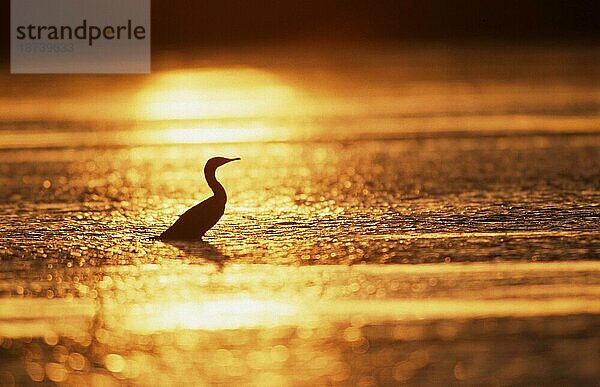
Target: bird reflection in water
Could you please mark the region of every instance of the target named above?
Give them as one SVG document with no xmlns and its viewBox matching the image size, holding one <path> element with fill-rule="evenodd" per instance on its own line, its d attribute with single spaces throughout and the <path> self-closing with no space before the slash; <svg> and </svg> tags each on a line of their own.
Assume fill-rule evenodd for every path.
<svg viewBox="0 0 600 387">
<path fill-rule="evenodd" d="M 224 267 L 225 262 L 231 258 L 230 256 L 223 254 L 223 252 L 215 246 L 208 242 L 200 240 L 193 241 L 171 240 L 163 240 L 163 242 L 176 248 L 190 258 L 199 259 L 213 263 L 214 263 L 219 271 Z"/>
<path fill-rule="evenodd" d="M 173 225 L 156 238 L 165 241 L 201 241 L 205 233 L 217 223 L 224 213 L 227 196 L 224 188 L 217 180 L 215 174 L 218 167 L 235 160 L 240 160 L 240 158 L 233 158 L 215 157 L 208 160 L 204 168 L 204 175 L 209 186 L 213 192 L 213 196 L 205 200 L 183 213 Z"/>
</svg>

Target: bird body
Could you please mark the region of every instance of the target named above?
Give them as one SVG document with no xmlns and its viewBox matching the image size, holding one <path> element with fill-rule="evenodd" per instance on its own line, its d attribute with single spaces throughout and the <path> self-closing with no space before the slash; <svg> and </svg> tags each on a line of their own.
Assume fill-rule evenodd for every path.
<svg viewBox="0 0 600 387">
<path fill-rule="evenodd" d="M 239 158 L 230 159 L 221 157 L 215 157 L 207 161 L 204 169 L 204 173 L 208 184 L 213 192 L 213 196 L 192 207 L 179 217 L 175 223 L 160 235 L 157 239 L 168 240 L 201 240 L 205 233 L 217 223 L 224 213 L 227 198 L 226 193 L 223 187 L 217 180 L 215 174 L 217 168 L 222 165 L 235 160 L 239 160 Z"/>
</svg>

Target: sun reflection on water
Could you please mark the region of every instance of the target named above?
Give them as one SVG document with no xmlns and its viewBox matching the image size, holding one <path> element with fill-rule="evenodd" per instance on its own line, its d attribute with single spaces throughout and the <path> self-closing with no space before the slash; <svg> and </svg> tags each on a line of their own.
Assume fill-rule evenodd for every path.
<svg viewBox="0 0 600 387">
<path fill-rule="evenodd" d="M 258 299 L 246 297 L 246 298 L 217 299 L 198 303 L 194 303 L 136 304 L 132 306 L 122 322 L 124 328 L 134 332 L 144 334 L 181 329 L 199 329 L 210 330 L 264 327 L 293 323 L 295 317 L 299 309 L 293 304 L 280 301 Z"/>
<path fill-rule="evenodd" d="M 126 383 L 145 385 L 217 384 L 236 385 L 327 385 L 352 382 L 383 367 L 387 373 L 381 376 L 382 385 L 437 380 L 441 375 L 421 373 L 428 367 L 441 367 L 439 372 L 451 372 L 466 380 L 483 380 L 476 373 L 498 366 L 497 356 L 484 363 L 468 354 L 454 356 L 467 343 L 478 342 L 482 352 L 489 353 L 496 344 L 495 335 L 516 327 L 522 331 L 536 333 L 522 338 L 533 348 L 540 331 L 589 330 L 600 307 L 597 301 L 598 285 L 573 283 L 582 271 L 594 276 L 599 271 L 596 262 L 499 263 L 387 266 L 376 265 L 299 267 L 271 265 L 230 265 L 222 269 L 207 265 L 194 265 L 170 260 L 161 264 L 135 265 L 91 270 L 87 268 L 69 270 L 60 285 L 77 291 L 76 296 L 59 298 L 11 297 L 0 303 L 0 348 L 10 360 L 22 361 L 21 372 L 1 374 L 27 381 L 65 383 L 69 385 L 119 385 Z M 537 353 L 523 353 L 522 364 L 535 364 Z M 48 279 L 27 286 L 43 289 L 56 285 Z M 500 368 L 509 370 L 512 363 L 500 359 Z M 595 372 L 594 365 L 584 366 L 583 374 Z M 581 342 L 567 343 L 580 350 Z M 4 367 L 11 372 L 17 368 Z"/>
</svg>

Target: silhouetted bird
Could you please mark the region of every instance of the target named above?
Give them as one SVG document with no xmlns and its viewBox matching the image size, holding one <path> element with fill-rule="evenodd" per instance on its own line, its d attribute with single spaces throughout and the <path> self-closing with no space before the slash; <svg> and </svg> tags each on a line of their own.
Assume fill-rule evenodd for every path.
<svg viewBox="0 0 600 387">
<path fill-rule="evenodd" d="M 169 240 L 201 240 L 205 233 L 216 224 L 223 215 L 227 198 L 225 190 L 222 185 L 218 182 L 215 176 L 216 169 L 221 166 L 232 161 L 239 160 L 241 158 L 235 158 L 231 159 L 222 157 L 215 157 L 208 160 L 204 168 L 205 177 L 209 186 L 212 190 L 214 195 L 191 208 L 181 215 L 175 223 L 160 235 L 156 239 Z"/>
</svg>

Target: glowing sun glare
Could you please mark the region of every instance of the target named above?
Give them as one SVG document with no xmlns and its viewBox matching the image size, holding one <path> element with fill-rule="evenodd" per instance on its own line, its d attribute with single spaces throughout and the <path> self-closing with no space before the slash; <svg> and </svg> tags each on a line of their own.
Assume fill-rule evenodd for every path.
<svg viewBox="0 0 600 387">
<path fill-rule="evenodd" d="M 140 93 L 138 103 L 138 118 L 145 120 L 198 119 L 205 119 L 255 117 L 280 115 L 292 106 L 295 95 L 293 88 L 285 84 L 276 76 L 267 72 L 253 69 L 205 69 L 196 71 L 176 71 L 157 75 L 145 89 Z"/>
</svg>

